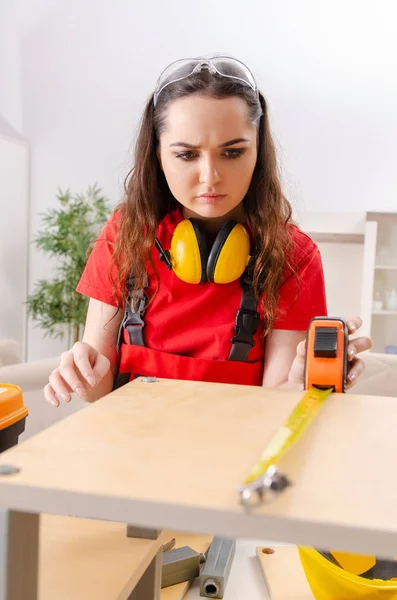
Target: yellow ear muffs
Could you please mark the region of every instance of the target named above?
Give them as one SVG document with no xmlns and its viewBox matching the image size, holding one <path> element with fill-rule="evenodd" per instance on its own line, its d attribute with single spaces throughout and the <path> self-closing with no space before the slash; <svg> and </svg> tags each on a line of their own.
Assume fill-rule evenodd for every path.
<svg viewBox="0 0 397 600">
<path fill-rule="evenodd" d="M 207 281 L 224 284 L 237 280 L 243 273 L 249 261 L 250 241 L 247 231 L 241 224 L 231 221 L 224 224 L 213 243 L 209 256 L 205 236 L 200 227 L 199 221 L 194 219 L 187 219 L 179 223 L 175 229 L 171 242 L 171 246 L 169 254 L 173 270 L 180 279 L 188 283 L 197 284 Z"/>
<path fill-rule="evenodd" d="M 205 238 L 197 225 L 193 220 L 187 219 L 179 223 L 175 229 L 171 242 L 170 254 L 173 270 L 180 279 L 188 283 L 196 284 L 203 283 L 206 279 L 205 270 L 208 253 Z"/>
<path fill-rule="evenodd" d="M 249 237 L 245 228 L 240 224 L 233 221 L 229 221 L 223 225 L 211 249 L 208 259 L 206 272 L 208 281 L 223 284 L 229 283 L 238 279 L 243 273 L 249 261 L 250 243 Z"/>
</svg>

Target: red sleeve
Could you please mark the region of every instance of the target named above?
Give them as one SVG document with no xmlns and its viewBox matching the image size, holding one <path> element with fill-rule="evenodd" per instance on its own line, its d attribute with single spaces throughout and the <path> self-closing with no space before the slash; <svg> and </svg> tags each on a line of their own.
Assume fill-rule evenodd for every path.
<svg viewBox="0 0 397 600">
<path fill-rule="evenodd" d="M 118 306 L 114 294 L 111 276 L 114 278 L 116 269 L 110 270 L 111 259 L 113 255 L 113 243 L 116 237 L 117 231 L 117 222 L 118 216 L 115 212 L 104 227 L 96 241 L 87 261 L 86 265 L 76 289 L 80 293 L 89 297 L 96 299 L 113 306 Z M 122 306 L 122 300 L 119 287 L 114 290 L 120 306 Z"/>
<path fill-rule="evenodd" d="M 291 255 L 291 263 L 295 270 L 299 281 L 299 287 L 295 276 L 290 272 L 285 274 L 285 279 L 279 290 L 279 299 L 276 319 L 273 325 L 274 329 L 297 330 L 307 330 L 311 319 L 316 316 L 327 316 L 327 308 L 325 284 L 322 261 L 319 249 L 312 239 L 295 226 L 291 226 L 291 232 L 293 244 Z"/>
</svg>

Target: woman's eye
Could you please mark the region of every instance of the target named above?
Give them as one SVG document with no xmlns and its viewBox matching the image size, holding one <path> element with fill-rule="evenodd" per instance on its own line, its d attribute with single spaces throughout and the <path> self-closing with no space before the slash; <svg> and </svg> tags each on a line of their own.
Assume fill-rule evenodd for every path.
<svg viewBox="0 0 397 600">
<path fill-rule="evenodd" d="M 186 161 L 190 161 L 196 158 L 196 154 L 194 152 L 190 151 L 185 151 L 187 152 L 182 152 L 177 154 L 176 157 Z"/>
<path fill-rule="evenodd" d="M 225 151 L 224 154 L 227 158 L 237 158 L 242 155 L 245 151 L 245 149 L 243 148 L 233 148 L 235 149 L 230 149 Z"/>
</svg>

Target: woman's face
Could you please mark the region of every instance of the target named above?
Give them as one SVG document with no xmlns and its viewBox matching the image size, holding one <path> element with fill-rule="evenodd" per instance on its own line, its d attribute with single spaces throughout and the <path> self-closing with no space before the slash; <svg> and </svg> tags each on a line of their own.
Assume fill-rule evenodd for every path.
<svg viewBox="0 0 397 600">
<path fill-rule="evenodd" d="M 184 217 L 198 217 L 205 221 L 213 219 L 220 222 L 232 217 L 241 222 L 245 218 L 242 201 L 249 188 L 257 158 L 257 130 L 248 118 L 248 107 L 244 100 L 238 97 L 232 97 L 221 99 L 195 95 L 173 101 L 167 108 L 165 127 L 160 137 L 159 157 L 161 165 L 171 192 L 184 208 Z"/>
</svg>

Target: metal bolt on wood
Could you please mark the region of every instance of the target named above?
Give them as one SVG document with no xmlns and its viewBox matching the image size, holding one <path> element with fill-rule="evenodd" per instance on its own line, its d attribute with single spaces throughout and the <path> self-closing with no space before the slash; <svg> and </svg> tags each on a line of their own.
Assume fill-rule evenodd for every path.
<svg viewBox="0 0 397 600">
<path fill-rule="evenodd" d="M 18 473 L 20 470 L 20 469 L 12 465 L 10 465 L 4 464 L 6 465 L 0 465 L 0 475 L 10 475 Z"/>
</svg>

